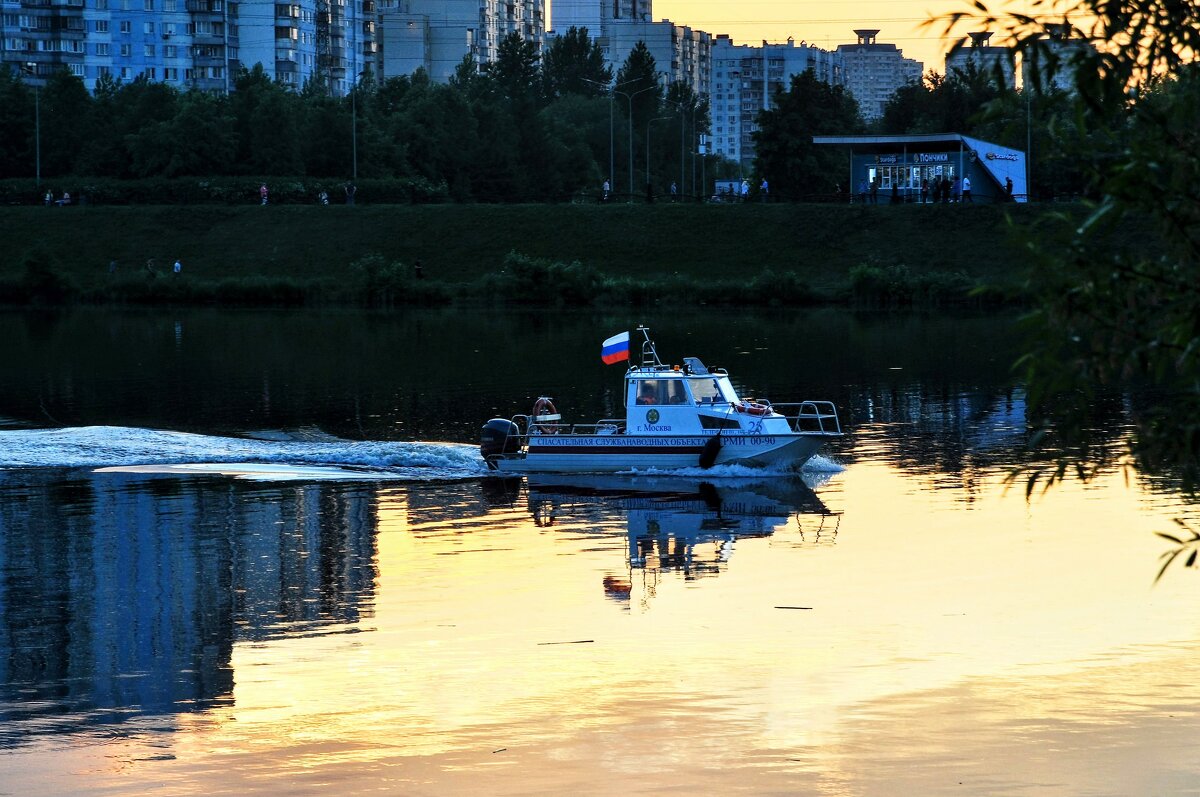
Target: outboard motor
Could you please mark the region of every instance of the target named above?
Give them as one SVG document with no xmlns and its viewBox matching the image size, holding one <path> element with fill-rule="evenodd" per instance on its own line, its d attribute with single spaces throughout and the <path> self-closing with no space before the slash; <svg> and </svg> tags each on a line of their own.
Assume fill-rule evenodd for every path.
<svg viewBox="0 0 1200 797">
<path fill-rule="evenodd" d="M 480 453 L 491 465 L 490 458 L 498 455 L 516 453 L 520 450 L 519 428 L 516 424 L 509 420 L 501 418 L 493 418 L 485 423 L 481 431 Z"/>
</svg>

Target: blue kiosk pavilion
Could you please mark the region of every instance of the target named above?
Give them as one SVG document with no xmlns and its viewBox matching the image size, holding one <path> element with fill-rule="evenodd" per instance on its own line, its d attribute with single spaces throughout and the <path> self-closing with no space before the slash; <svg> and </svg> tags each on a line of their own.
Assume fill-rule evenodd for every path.
<svg viewBox="0 0 1200 797">
<path fill-rule="evenodd" d="M 849 146 L 851 156 L 850 187 L 852 197 L 858 198 L 862 184 L 876 184 L 879 203 L 890 202 L 894 196 L 903 202 L 920 202 L 922 180 L 931 185 L 936 176 L 952 180 L 966 176 L 970 179 L 972 200 L 985 203 L 1008 201 L 1008 180 L 1012 182 L 1011 199 L 1017 202 L 1027 202 L 1026 156 L 1024 152 L 956 133 L 922 135 L 883 135 L 815 136 L 812 141 L 819 145 Z"/>
</svg>

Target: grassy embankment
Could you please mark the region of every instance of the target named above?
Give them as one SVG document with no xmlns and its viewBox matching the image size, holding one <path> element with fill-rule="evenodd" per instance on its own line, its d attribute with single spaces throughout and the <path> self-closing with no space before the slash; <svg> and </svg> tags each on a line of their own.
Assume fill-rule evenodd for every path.
<svg viewBox="0 0 1200 797">
<path fill-rule="evenodd" d="M 660 205 L 549 205 L 249 206 L 241 207 L 187 206 L 7 208 L 0 211 L 0 301 L 214 302 L 252 304 L 386 304 L 459 300 L 543 304 L 670 301 L 757 304 L 841 301 L 916 303 L 979 301 L 969 293 L 980 285 L 1016 294 L 1023 276 L 1023 254 L 1005 219 L 1008 212 L 1018 228 L 1032 224 L 1046 212 L 1026 206 L 843 206 L 809 205 L 682 206 Z M 184 264 L 181 279 L 169 274 L 176 258 Z M 413 264 L 420 259 L 426 279 L 413 279 Z M 153 258 L 160 274 L 152 277 L 144 267 Z M 119 262 L 116 276 L 107 274 L 111 260 Z"/>
</svg>

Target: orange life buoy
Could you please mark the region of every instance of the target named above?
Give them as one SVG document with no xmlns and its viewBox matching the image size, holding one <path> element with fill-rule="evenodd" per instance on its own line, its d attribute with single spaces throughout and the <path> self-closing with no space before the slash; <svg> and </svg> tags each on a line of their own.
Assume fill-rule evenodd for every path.
<svg viewBox="0 0 1200 797">
<path fill-rule="evenodd" d="M 533 430 L 537 433 L 546 434 L 556 434 L 559 430 L 558 422 L 562 418 L 549 397 L 539 397 L 535 403 L 530 418 Z"/>
<path fill-rule="evenodd" d="M 748 401 L 743 404 L 740 403 L 733 405 L 737 411 L 756 416 L 765 416 L 771 411 L 768 405 L 752 401 Z"/>
</svg>

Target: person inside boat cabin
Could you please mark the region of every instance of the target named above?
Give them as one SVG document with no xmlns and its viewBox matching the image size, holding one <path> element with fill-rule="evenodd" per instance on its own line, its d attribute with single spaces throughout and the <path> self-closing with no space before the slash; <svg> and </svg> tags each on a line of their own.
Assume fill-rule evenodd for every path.
<svg viewBox="0 0 1200 797">
<path fill-rule="evenodd" d="M 637 405 L 654 405 L 659 404 L 659 380 L 643 380 L 640 386 L 637 401 Z"/>
<path fill-rule="evenodd" d="M 638 392 L 637 405 L 651 405 L 666 404 L 679 405 L 688 403 L 687 395 L 682 380 L 674 379 L 648 379 L 642 381 Z"/>
</svg>

